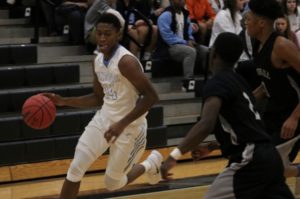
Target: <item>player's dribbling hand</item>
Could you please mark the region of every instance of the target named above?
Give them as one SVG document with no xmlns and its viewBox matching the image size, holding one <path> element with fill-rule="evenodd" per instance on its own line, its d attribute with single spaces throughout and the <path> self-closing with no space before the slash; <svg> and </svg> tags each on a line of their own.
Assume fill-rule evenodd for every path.
<svg viewBox="0 0 300 199">
<path fill-rule="evenodd" d="M 171 175 L 172 177 L 173 173 L 168 172 L 176 165 L 177 161 L 173 158 L 169 156 L 167 160 L 164 162 L 163 163 L 160 168 L 161 170 L 161 174 L 163 179 L 166 180 L 170 180 L 172 179 Z"/>
<path fill-rule="evenodd" d="M 109 129 L 105 132 L 104 136 L 108 143 L 114 143 L 117 139 L 119 136 L 123 131 L 125 127 L 122 127 L 124 126 L 119 123 L 121 122 L 116 122 L 118 123 L 115 123 L 109 127 Z"/>
<path fill-rule="evenodd" d="M 63 99 L 64 98 L 59 95 L 54 93 L 43 93 L 41 94 L 47 97 L 52 101 L 53 101 L 54 104 L 58 106 L 64 106 L 66 105 Z"/>
</svg>

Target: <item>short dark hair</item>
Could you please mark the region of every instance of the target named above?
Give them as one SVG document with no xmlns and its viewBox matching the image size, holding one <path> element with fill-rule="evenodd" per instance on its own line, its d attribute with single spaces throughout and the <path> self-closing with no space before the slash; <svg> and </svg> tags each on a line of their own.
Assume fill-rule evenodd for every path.
<svg viewBox="0 0 300 199">
<path fill-rule="evenodd" d="M 105 13 L 101 15 L 96 24 L 97 26 L 100 23 L 104 23 L 111 24 L 119 31 L 121 28 L 121 24 L 118 18 L 114 15 L 110 13 Z"/>
<path fill-rule="evenodd" d="M 237 35 L 233 33 L 229 32 L 223 32 L 218 35 L 213 46 L 215 49 L 215 53 L 219 55 L 222 60 L 229 63 L 233 63 L 237 62 L 242 53 L 244 49 L 244 45 L 242 39 Z"/>
<path fill-rule="evenodd" d="M 265 17 L 274 21 L 276 19 L 283 16 L 283 10 L 280 4 L 277 0 L 251 0 L 249 3 L 249 7 L 252 12 L 258 15 Z"/>
</svg>

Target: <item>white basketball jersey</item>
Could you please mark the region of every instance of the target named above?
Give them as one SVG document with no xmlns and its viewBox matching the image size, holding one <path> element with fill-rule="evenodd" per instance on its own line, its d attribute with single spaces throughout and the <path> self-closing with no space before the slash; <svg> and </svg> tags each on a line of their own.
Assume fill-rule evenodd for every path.
<svg viewBox="0 0 300 199">
<path fill-rule="evenodd" d="M 101 109 L 101 113 L 103 113 L 107 118 L 113 122 L 117 122 L 130 112 L 136 105 L 137 101 L 139 98 L 139 94 L 135 87 L 122 75 L 120 71 L 118 66 L 119 62 L 123 56 L 128 55 L 135 57 L 126 49 L 123 46 L 119 45 L 116 50 L 114 54 L 109 61 L 108 66 L 104 65 L 104 57 L 102 53 L 99 53 L 95 60 L 94 69 L 97 76 L 98 80 L 101 84 L 103 88 L 104 96 L 104 103 Z M 146 120 L 145 118 L 146 114 L 145 114 L 130 124 L 133 125 L 137 125 L 145 122 Z M 141 63 L 139 62 L 141 68 L 143 69 Z"/>
</svg>

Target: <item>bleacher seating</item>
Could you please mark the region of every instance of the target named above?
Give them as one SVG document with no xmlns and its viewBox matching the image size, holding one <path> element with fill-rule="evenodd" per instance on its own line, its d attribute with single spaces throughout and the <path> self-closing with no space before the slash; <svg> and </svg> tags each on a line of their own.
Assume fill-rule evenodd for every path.
<svg viewBox="0 0 300 199">
<path fill-rule="evenodd" d="M 16 88 L 30 86 L 40 86 L 47 85 L 62 84 L 79 83 L 80 74 L 79 73 L 79 64 L 65 64 L 53 65 L 49 64 L 47 65 L 39 65 L 17 66 L 12 66 L 0 67 L 0 88 Z"/>
<path fill-rule="evenodd" d="M 33 162 L 56 159 L 67 158 L 71 158 L 74 152 L 74 146 L 76 141 L 88 123 L 95 113 L 96 107 L 95 109 L 81 110 L 74 109 L 60 110 L 57 114 L 57 116 L 53 124 L 48 128 L 40 130 L 35 130 L 27 126 L 23 121 L 21 116 L 17 115 L 4 117 L 0 117 L 0 128 L 3 132 L 0 137 L 0 158 L 1 156 L 1 150 L 8 146 L 10 148 L 12 157 L 1 159 L 0 166 L 13 163 Z M 166 126 L 163 126 L 163 111 L 161 106 L 155 106 L 150 110 L 148 115 L 149 125 L 147 139 L 148 137 L 147 147 L 150 148 L 161 147 L 167 144 L 167 137 Z M 19 159 L 20 155 L 16 149 L 21 147 L 25 147 L 25 151 L 21 159 Z M 63 143 L 71 143 L 68 145 L 64 146 Z M 60 150 L 63 148 L 68 151 Z"/>
<path fill-rule="evenodd" d="M 0 45 L 0 66 L 11 65 L 16 64 L 20 65 L 27 64 L 32 64 L 37 63 L 37 46 L 33 44 L 12 44 L 10 45 Z"/>
</svg>

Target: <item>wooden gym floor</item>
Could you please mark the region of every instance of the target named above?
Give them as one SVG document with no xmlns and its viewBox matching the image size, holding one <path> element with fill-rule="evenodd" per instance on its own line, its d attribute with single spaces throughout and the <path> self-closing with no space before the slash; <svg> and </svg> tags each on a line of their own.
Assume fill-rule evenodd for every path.
<svg viewBox="0 0 300 199">
<path fill-rule="evenodd" d="M 104 189 L 103 180 L 103 172 L 88 173 L 82 181 L 79 198 L 84 199 L 104 198 L 145 199 L 166 198 L 164 199 L 195 198 L 203 198 L 204 195 L 215 176 L 218 173 L 223 169 L 227 161 L 222 158 L 210 158 L 196 162 L 188 161 L 179 162 L 177 166 L 172 171 L 174 174 L 174 180 L 169 182 L 162 182 L 154 186 L 147 185 L 146 180 L 144 176 L 141 177 L 131 185 L 128 186 L 122 190 L 115 192 L 109 192 Z M 0 185 L 0 198 L 3 199 L 40 198 L 57 198 L 64 179 L 62 176 L 57 178 L 53 178 L 20 182 L 14 183 L 9 183 Z M 295 188 L 295 178 L 290 178 L 287 182 L 293 192 Z M 300 156 L 298 155 L 296 162 L 300 162 Z"/>
</svg>

